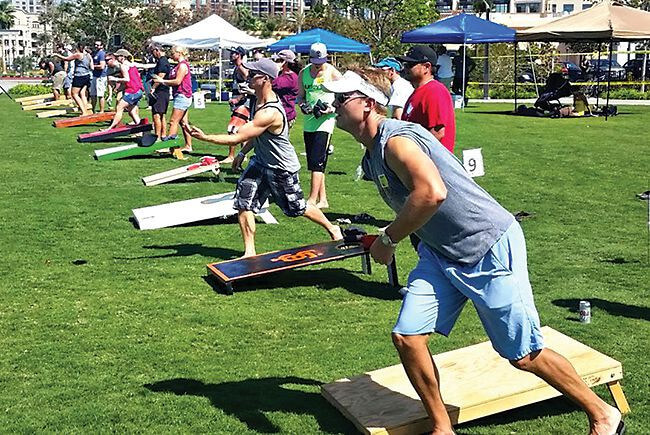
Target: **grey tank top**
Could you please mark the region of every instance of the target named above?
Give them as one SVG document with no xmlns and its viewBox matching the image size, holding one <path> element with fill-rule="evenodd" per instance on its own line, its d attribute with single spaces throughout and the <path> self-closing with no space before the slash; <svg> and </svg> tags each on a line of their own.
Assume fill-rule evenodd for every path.
<svg viewBox="0 0 650 435">
<path fill-rule="evenodd" d="M 279 134 L 275 134 L 266 130 L 259 136 L 253 139 L 255 154 L 255 162 L 265 167 L 295 173 L 300 169 L 300 164 L 295 150 L 289 139 L 289 127 L 284 109 L 280 100 L 268 102 L 261 106 L 254 109 L 251 118 L 258 111 L 263 109 L 270 108 L 277 110 L 282 114 L 283 122 L 283 126 L 282 130 Z"/>
<path fill-rule="evenodd" d="M 406 137 L 415 142 L 436 166 L 447 189 L 447 197 L 430 220 L 415 232 L 420 239 L 439 254 L 453 261 L 468 265 L 474 264 L 482 258 L 514 221 L 513 215 L 506 210 L 470 177 L 459 160 L 451 153 L 429 132 L 420 125 L 403 121 L 386 119 L 381 124 L 372 150 L 367 150 L 362 162 L 364 171 L 375 183 L 384 201 L 397 213 L 401 210 L 410 192 L 385 162 L 385 145 L 390 138 L 395 136 Z"/>
<path fill-rule="evenodd" d="M 91 70 L 90 67 L 92 58 L 89 54 L 85 53 L 82 59 L 74 59 L 74 76 L 79 77 L 85 76 L 91 74 Z"/>
</svg>

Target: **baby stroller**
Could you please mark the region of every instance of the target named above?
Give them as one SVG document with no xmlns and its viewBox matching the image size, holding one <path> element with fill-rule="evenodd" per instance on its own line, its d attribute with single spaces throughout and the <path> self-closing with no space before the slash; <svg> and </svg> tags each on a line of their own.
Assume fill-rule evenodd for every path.
<svg viewBox="0 0 650 435">
<path fill-rule="evenodd" d="M 561 73 L 551 73 L 549 76 L 545 86 L 539 97 L 534 104 L 535 107 L 543 111 L 556 112 L 562 107 L 558 99 L 572 95 L 572 87 L 568 79 L 564 77 Z"/>
</svg>

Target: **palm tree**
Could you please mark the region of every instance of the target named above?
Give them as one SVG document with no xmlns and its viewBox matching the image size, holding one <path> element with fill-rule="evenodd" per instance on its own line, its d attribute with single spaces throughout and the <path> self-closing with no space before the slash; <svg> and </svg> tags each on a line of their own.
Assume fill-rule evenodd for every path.
<svg viewBox="0 0 650 435">
<path fill-rule="evenodd" d="M 14 7 L 9 2 L 8 0 L 0 1 L 0 29 L 7 29 L 11 28 L 14 24 L 15 19 L 13 15 L 15 11 Z"/>
</svg>

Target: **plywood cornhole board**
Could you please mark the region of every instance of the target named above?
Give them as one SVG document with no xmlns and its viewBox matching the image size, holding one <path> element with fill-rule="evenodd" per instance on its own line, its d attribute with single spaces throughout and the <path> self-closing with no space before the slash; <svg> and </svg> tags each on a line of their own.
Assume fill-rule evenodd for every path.
<svg viewBox="0 0 650 435">
<path fill-rule="evenodd" d="M 77 117 L 72 118 L 68 118 L 55 121 L 51 124 L 56 128 L 65 128 L 74 126 L 78 126 L 91 124 L 99 122 L 103 122 L 110 121 L 114 118 L 115 112 L 108 112 L 94 113 L 89 115 L 85 115 Z"/>
<path fill-rule="evenodd" d="M 167 148 L 177 148 L 181 146 L 181 143 L 179 138 L 167 141 L 156 141 L 156 136 L 151 134 L 145 135 L 136 142 L 109 148 L 99 149 L 94 151 L 94 158 L 99 161 L 104 161 L 113 160 L 140 155 L 150 155 Z"/>
<path fill-rule="evenodd" d="M 61 116 L 72 113 L 78 113 L 79 109 L 76 107 L 69 107 L 67 108 L 61 109 L 57 109 L 46 111 L 42 111 L 37 113 L 36 116 L 39 118 L 48 118 L 57 116 Z"/>
<path fill-rule="evenodd" d="M 219 163 L 212 156 L 209 160 L 204 157 L 201 162 L 166 171 L 142 178 L 142 181 L 145 186 L 153 186 L 201 174 L 207 172 L 211 172 L 218 177 L 220 172 Z"/>
<path fill-rule="evenodd" d="M 148 207 L 140 208 L 131 210 L 140 230 L 156 229 L 196 222 L 235 215 L 237 211 L 233 208 L 235 191 L 220 194 Z M 271 224 L 279 223 L 268 210 L 268 200 L 263 206 L 262 210 L 257 215 L 264 223 Z"/>
<path fill-rule="evenodd" d="M 53 93 L 46 93 L 48 94 L 43 94 L 31 96 L 16 98 L 15 101 L 22 104 L 27 103 L 31 101 L 41 100 L 51 98 L 49 99 L 53 99 Z"/>
<path fill-rule="evenodd" d="M 132 134 L 150 132 L 153 128 L 146 117 L 141 119 L 139 124 L 133 125 L 119 125 L 109 130 L 102 130 L 86 133 L 79 134 L 77 138 L 77 142 L 84 143 L 105 141 L 113 138 L 132 135 Z"/>
<path fill-rule="evenodd" d="M 442 396 L 453 424 L 465 422 L 559 396 L 559 392 L 534 375 L 516 369 L 496 353 L 488 341 L 478 344 L 433 356 L 440 373 Z M 324 397 L 349 419 L 353 422 L 357 429 L 366 434 L 419 434 L 431 430 L 430 422 L 417 394 L 411 385 L 401 364 L 366 373 L 349 379 L 344 379 L 322 386 L 321 391 Z M 619 382 L 623 376 L 621 363 L 549 327 L 542 328 L 546 346 L 568 359 L 588 386 L 607 384 L 619 410 L 624 414 L 630 411 Z"/>
<path fill-rule="evenodd" d="M 27 111 L 58 107 L 71 107 L 75 105 L 74 101 L 71 99 L 59 99 L 61 100 L 46 101 L 41 103 L 23 106 L 21 109 Z"/>
</svg>

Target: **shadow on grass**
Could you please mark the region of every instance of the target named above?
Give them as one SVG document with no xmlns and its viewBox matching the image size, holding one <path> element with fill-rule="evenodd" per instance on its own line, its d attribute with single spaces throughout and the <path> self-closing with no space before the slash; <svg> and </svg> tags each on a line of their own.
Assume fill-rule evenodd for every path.
<svg viewBox="0 0 650 435">
<path fill-rule="evenodd" d="M 379 228 L 389 225 L 392 221 L 380 219 L 372 218 L 366 221 L 362 222 L 356 222 L 353 218 L 358 215 L 353 214 L 345 213 L 326 212 L 325 215 L 331 222 L 333 222 L 338 219 L 348 219 L 354 224 L 361 224 L 370 225 Z"/>
<path fill-rule="evenodd" d="M 367 281 L 358 276 L 359 272 L 354 272 L 340 268 L 330 268 L 317 270 L 307 269 L 296 269 L 277 272 L 257 277 L 244 279 L 233 283 L 234 293 L 263 290 L 271 290 L 279 288 L 294 288 L 298 286 L 312 286 L 322 290 L 329 290 L 341 288 L 358 295 L 383 300 L 398 300 L 402 298 L 397 288 L 387 284 L 388 277 L 386 267 L 374 265 L 373 274 L 374 278 L 387 282 Z M 204 280 L 218 293 L 225 293 L 223 286 L 213 276 L 205 276 Z"/>
<path fill-rule="evenodd" d="M 174 252 L 163 254 L 147 256 L 129 257 L 112 257 L 116 260 L 131 260 L 154 259 L 180 257 L 201 256 L 210 260 L 219 259 L 225 260 L 238 257 L 242 255 L 241 251 L 232 249 L 206 246 L 202 244 L 179 244 L 177 245 L 157 245 L 143 246 L 144 249 L 161 250 L 173 250 Z"/>
<path fill-rule="evenodd" d="M 212 405 L 227 414 L 238 419 L 252 431 L 263 433 L 279 433 L 283 431 L 265 416 L 264 412 L 280 412 L 313 416 L 324 433 L 357 433 L 354 427 L 337 412 L 319 393 L 304 391 L 321 385 L 319 381 L 291 376 L 286 377 L 273 377 L 215 384 L 207 384 L 199 380 L 182 378 L 171 379 L 143 385 L 149 390 L 156 393 L 170 393 L 180 396 L 195 396 L 208 398 Z"/>
<path fill-rule="evenodd" d="M 514 409 L 468 422 L 455 426 L 456 433 L 459 435 L 470 433 L 465 430 L 487 426 L 496 426 L 491 429 L 496 433 L 508 433 L 499 430 L 498 426 L 503 425 L 526 421 L 536 420 L 551 416 L 559 415 L 579 410 L 579 408 L 566 398 L 562 396 L 519 408 Z M 585 426 L 575 430 L 580 433 L 582 429 L 587 429 L 585 417 L 584 422 Z"/>
<path fill-rule="evenodd" d="M 650 308 L 622 303 L 616 302 L 612 302 L 598 298 L 590 298 L 591 307 L 601 309 L 607 311 L 610 315 L 650 321 Z M 557 299 L 552 301 L 553 304 L 559 307 L 566 308 L 573 312 L 577 312 L 578 310 L 580 299 Z"/>
</svg>

